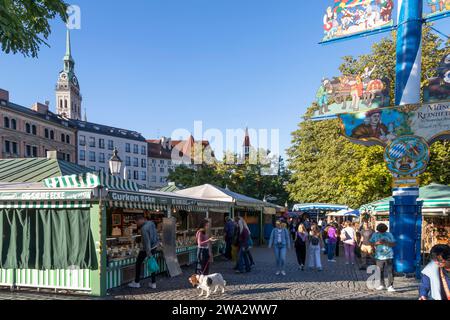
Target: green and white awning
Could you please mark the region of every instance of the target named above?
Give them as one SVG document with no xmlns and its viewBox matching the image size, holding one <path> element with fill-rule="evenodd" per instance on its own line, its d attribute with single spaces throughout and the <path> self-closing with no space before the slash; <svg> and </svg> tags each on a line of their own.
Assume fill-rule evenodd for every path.
<svg viewBox="0 0 450 320">
<path fill-rule="evenodd" d="M 167 206 L 162 204 L 148 203 L 143 202 L 123 201 L 109 201 L 108 203 L 111 208 L 117 208 L 136 209 L 149 210 L 156 211 L 160 211 L 165 212 L 167 210 Z"/>
<path fill-rule="evenodd" d="M 64 176 L 45 179 L 44 181 L 44 185 L 49 188 L 92 188 L 103 187 L 108 189 L 128 191 L 139 191 L 140 188 L 139 185 L 131 181 L 125 180 L 119 177 L 108 175 L 102 172 L 98 172 L 94 173 L 88 173 L 77 175 Z"/>
<path fill-rule="evenodd" d="M 73 209 L 86 208 L 90 208 L 91 205 L 89 201 L 85 200 L 79 201 L 4 201 L 0 203 L 0 209 Z"/>
</svg>

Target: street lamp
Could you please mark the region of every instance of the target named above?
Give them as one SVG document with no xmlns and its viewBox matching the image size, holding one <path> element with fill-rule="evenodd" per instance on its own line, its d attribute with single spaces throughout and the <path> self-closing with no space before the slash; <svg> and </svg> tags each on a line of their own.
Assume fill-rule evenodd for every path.
<svg viewBox="0 0 450 320">
<path fill-rule="evenodd" d="M 110 158 L 109 163 L 110 170 L 112 175 L 114 176 L 119 175 L 121 171 L 122 161 L 118 156 L 118 151 L 116 147 L 113 152 L 113 156 Z"/>
</svg>

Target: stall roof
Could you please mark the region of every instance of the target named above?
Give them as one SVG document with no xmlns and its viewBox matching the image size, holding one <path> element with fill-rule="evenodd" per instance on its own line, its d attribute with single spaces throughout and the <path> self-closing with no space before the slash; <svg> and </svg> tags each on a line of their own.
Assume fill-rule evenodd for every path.
<svg viewBox="0 0 450 320">
<path fill-rule="evenodd" d="M 0 160 L 0 182 L 41 182 L 49 178 L 68 175 L 88 173 L 89 172 L 93 172 L 93 170 L 82 166 L 61 160 L 44 158 L 26 158 L 22 159 L 6 159 Z"/>
<path fill-rule="evenodd" d="M 175 192 L 178 194 L 200 198 L 209 200 L 213 200 L 227 202 L 236 204 L 237 206 L 254 207 L 260 207 L 279 208 L 279 206 L 240 194 L 232 191 L 228 189 L 221 188 L 210 184 L 203 184 L 205 185 L 198 186 L 177 191 Z"/>
<path fill-rule="evenodd" d="M 293 207 L 293 211 L 302 211 L 317 210 L 334 211 L 343 210 L 348 210 L 349 208 L 348 206 L 342 205 L 329 204 L 317 203 L 309 203 L 305 204 L 295 204 Z"/>
<path fill-rule="evenodd" d="M 423 206 L 424 209 L 442 208 L 450 208 L 450 186 L 439 184 L 433 183 L 429 185 L 419 188 L 419 200 L 424 201 Z M 359 211 L 369 210 L 373 210 L 376 212 L 382 212 L 389 211 L 389 207 L 390 201 L 394 201 L 393 197 L 388 197 L 362 206 Z"/>
</svg>

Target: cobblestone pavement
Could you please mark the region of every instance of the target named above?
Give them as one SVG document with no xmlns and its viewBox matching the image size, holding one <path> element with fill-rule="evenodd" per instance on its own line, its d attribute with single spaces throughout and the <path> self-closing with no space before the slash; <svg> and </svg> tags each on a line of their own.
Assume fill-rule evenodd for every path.
<svg viewBox="0 0 450 320">
<path fill-rule="evenodd" d="M 326 256 L 322 256 L 323 272 L 311 271 L 299 271 L 294 250 L 289 251 L 286 268 L 287 276 L 275 276 L 274 258 L 272 250 L 265 248 L 254 248 L 252 251 L 256 265 L 250 273 L 238 274 L 234 273 L 232 262 L 217 258 L 211 267 L 211 272 L 220 272 L 228 284 L 224 295 L 218 294 L 212 295 L 207 299 L 214 300 L 348 300 L 416 300 L 418 292 L 417 288 L 418 284 L 415 279 L 400 277 L 395 278 L 396 293 L 389 293 L 385 290 L 380 292 L 368 289 L 366 281 L 369 276 L 365 271 L 361 271 L 355 266 L 346 265 L 342 257 L 338 257 L 336 263 L 327 262 Z M 199 291 L 195 289 L 189 284 L 187 279 L 193 272 L 194 266 L 183 267 L 183 274 L 177 277 L 171 278 L 164 276 L 157 277 L 157 290 L 147 288 L 147 281 L 143 281 L 141 289 L 132 289 L 125 286 L 111 290 L 107 299 L 122 300 L 201 300 L 205 297 L 198 297 Z M 51 293 L 39 293 L 22 290 L 11 293 L 9 290 L 0 290 L 0 300 L 46 300 L 61 299 L 65 300 L 84 299 L 93 299 L 85 296 L 58 295 Z"/>
</svg>

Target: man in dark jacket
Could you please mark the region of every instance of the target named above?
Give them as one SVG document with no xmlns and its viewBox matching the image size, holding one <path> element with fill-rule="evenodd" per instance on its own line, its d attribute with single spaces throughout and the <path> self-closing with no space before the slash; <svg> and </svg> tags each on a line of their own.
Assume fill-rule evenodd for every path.
<svg viewBox="0 0 450 320">
<path fill-rule="evenodd" d="M 137 227 L 141 230 L 142 241 L 143 247 L 139 253 L 136 261 L 135 274 L 135 280 L 129 284 L 129 287 L 136 288 L 140 288 L 141 267 L 146 258 L 151 258 L 156 252 L 156 250 L 160 243 L 156 227 L 153 221 L 147 221 L 143 216 L 139 216 L 136 220 Z M 156 289 L 156 274 L 152 272 L 151 277 L 151 283 L 149 284 L 149 288 Z"/>
<path fill-rule="evenodd" d="M 234 232 L 235 228 L 235 224 L 232 219 L 228 216 L 226 218 L 226 223 L 224 229 L 224 235 L 226 246 L 225 255 L 224 255 L 226 259 L 231 260 L 232 258 L 232 248 Z"/>
</svg>

